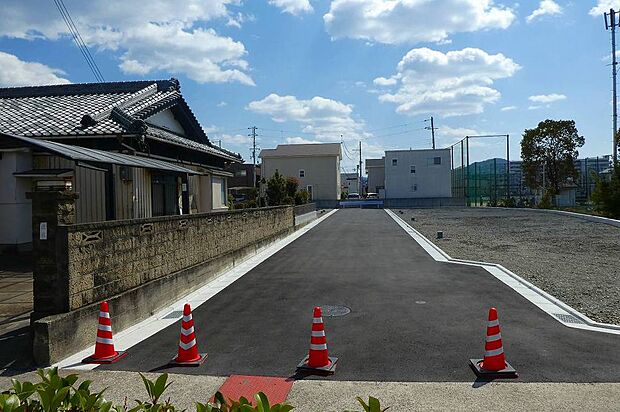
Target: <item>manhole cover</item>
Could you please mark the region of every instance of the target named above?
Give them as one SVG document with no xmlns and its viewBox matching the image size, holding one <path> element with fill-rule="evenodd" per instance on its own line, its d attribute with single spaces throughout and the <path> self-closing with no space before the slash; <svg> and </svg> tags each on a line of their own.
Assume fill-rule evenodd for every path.
<svg viewBox="0 0 620 412">
<path fill-rule="evenodd" d="M 321 307 L 322 311 L 322 315 L 326 317 L 339 317 L 344 316 L 350 313 L 351 309 L 345 306 L 337 305 L 324 305 L 322 306 Z"/>
<path fill-rule="evenodd" d="M 177 319 L 182 317 L 183 313 L 183 311 L 179 310 L 177 311 L 175 311 L 171 312 L 163 317 L 161 318 L 164 319 Z"/>
<path fill-rule="evenodd" d="M 586 323 L 582 321 L 576 317 L 572 315 L 568 314 L 553 314 L 554 316 L 563 322 L 567 323 L 580 324 L 584 324 Z"/>
</svg>

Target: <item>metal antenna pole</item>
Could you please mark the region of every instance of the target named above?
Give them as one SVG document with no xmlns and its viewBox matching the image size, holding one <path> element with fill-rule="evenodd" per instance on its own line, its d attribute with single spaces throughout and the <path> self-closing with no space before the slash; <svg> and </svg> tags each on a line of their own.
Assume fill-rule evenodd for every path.
<svg viewBox="0 0 620 412">
<path fill-rule="evenodd" d="M 253 168 L 252 172 L 253 178 L 253 187 L 256 188 L 256 131 L 257 127 L 255 126 L 251 126 L 253 127 L 247 128 L 252 131 L 250 135 L 248 136 L 251 136 L 253 140 L 252 152 Z"/>
<path fill-rule="evenodd" d="M 510 186 L 511 185 L 510 178 L 510 143 L 509 136 L 507 133 L 506 138 L 506 147 L 507 167 L 507 199 L 511 199 Z"/>
<path fill-rule="evenodd" d="M 362 179 L 362 144 L 360 140 L 359 145 L 359 181 L 358 192 L 361 198 L 362 194 L 363 196 Z"/>
<path fill-rule="evenodd" d="M 436 128 L 434 126 L 434 119 L 432 115 L 430 118 L 423 121 L 425 122 L 430 120 L 430 127 L 425 127 L 426 130 L 431 130 L 432 138 L 432 149 L 435 149 L 435 132 Z"/>
<path fill-rule="evenodd" d="M 611 29 L 612 58 L 612 67 L 613 89 L 612 106 L 613 104 L 613 135 L 612 139 L 613 145 L 613 153 L 614 165 L 618 160 L 617 149 L 618 143 L 616 139 L 617 129 L 617 80 L 616 82 L 617 74 L 617 68 L 616 47 L 615 43 L 616 21 L 616 11 L 612 8 L 609 13 L 610 20 L 608 25 L 606 12 L 605 15 L 604 13 L 606 29 Z"/>
</svg>

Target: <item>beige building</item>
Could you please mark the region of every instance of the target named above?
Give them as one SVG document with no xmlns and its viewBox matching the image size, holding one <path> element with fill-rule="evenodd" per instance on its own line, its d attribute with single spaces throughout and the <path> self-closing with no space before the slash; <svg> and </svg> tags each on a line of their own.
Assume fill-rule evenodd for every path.
<svg viewBox="0 0 620 412">
<path fill-rule="evenodd" d="M 380 198 L 384 198 L 385 190 L 385 158 L 383 157 L 379 159 L 365 159 L 365 166 L 368 177 L 368 192 L 373 193 L 378 193 Z"/>
<path fill-rule="evenodd" d="M 340 169 L 341 153 L 341 147 L 339 143 L 326 143 L 322 144 L 301 144 L 279 145 L 274 149 L 263 149 L 260 154 L 262 161 L 262 171 L 264 179 L 270 179 L 277 169 L 280 174 L 297 178 L 300 182 L 299 189 L 306 189 L 311 195 L 312 201 L 334 201 L 340 199 L 341 181 Z"/>
</svg>

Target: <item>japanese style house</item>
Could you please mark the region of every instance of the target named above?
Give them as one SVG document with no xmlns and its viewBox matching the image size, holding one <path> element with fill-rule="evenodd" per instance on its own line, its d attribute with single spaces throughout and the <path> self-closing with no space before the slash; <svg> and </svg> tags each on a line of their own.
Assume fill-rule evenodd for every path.
<svg viewBox="0 0 620 412">
<path fill-rule="evenodd" d="M 4 245 L 28 246 L 31 241 L 31 205 L 25 193 L 37 190 L 64 189 L 78 193 L 76 204 L 76 223 L 207 212 L 227 208 L 227 178 L 233 175 L 225 170 L 229 164 L 242 162 L 241 156 L 212 144 L 181 93 L 178 79 L 164 80 L 76 84 L 0 89 L 0 248 Z"/>
</svg>

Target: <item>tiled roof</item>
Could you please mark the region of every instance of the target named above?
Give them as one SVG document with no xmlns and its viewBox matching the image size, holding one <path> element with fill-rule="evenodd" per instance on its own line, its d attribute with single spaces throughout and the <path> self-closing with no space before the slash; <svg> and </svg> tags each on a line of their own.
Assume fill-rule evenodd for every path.
<svg viewBox="0 0 620 412">
<path fill-rule="evenodd" d="M 155 127 L 149 125 L 147 132 L 147 137 L 156 140 L 192 148 L 192 149 L 207 153 L 226 157 L 231 160 L 240 160 L 237 154 L 226 150 L 197 142 L 178 135 L 170 131 Z"/>
<path fill-rule="evenodd" d="M 180 93 L 179 82 L 175 79 L 167 80 L 97 83 L 11 88 L 0 88 L 0 132 L 47 139 L 59 136 L 86 136 L 152 134 L 159 136 L 163 140 L 205 152 L 239 161 L 240 156 L 212 145 L 189 107 Z M 143 122 L 152 115 L 175 106 L 175 115 L 192 138 L 161 136 L 162 132 Z"/>
</svg>

